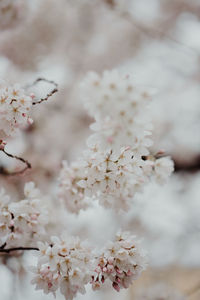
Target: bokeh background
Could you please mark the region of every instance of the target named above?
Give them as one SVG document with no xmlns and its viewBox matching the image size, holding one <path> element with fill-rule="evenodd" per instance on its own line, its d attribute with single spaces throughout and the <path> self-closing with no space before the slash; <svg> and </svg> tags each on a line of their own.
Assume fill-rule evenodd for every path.
<svg viewBox="0 0 200 300">
<path fill-rule="evenodd" d="M 58 83 L 60 91 L 47 102 L 33 109 L 34 124 L 8 141 L 8 149 L 13 153 L 24 157 L 30 161 L 33 167 L 26 175 L 8 179 L 0 176 L 0 184 L 16 199 L 21 196 L 24 183 L 29 180 L 33 180 L 47 197 L 52 214 L 51 232 L 59 231 L 62 226 L 71 234 L 75 234 L 92 240 L 97 246 L 103 244 L 120 228 L 131 231 L 141 238 L 144 247 L 148 253 L 149 265 L 147 270 L 137 282 L 127 291 L 123 291 L 118 294 L 107 288 L 100 292 L 88 292 L 85 296 L 81 296 L 76 299 L 89 299 L 105 300 L 109 299 L 132 300 L 148 299 L 153 300 L 164 299 L 175 300 L 174 291 L 182 294 L 189 300 L 200 300 L 200 229 L 200 0 L 31 0 L 0 0 L 0 78 L 10 83 L 18 82 L 23 86 L 32 83 L 37 77 L 44 77 Z M 145 188 L 145 192 L 137 197 L 131 210 L 126 214 L 116 214 L 95 206 L 75 217 L 66 212 L 59 211 L 55 191 L 62 160 L 72 161 L 80 156 L 85 146 L 85 142 L 90 133 L 89 126 L 92 121 L 82 106 L 77 90 L 80 81 L 88 71 L 102 72 L 103 70 L 116 68 L 133 76 L 136 84 L 141 85 L 153 90 L 154 95 L 149 113 L 152 118 L 154 127 L 152 152 L 162 149 L 175 160 L 175 171 L 168 183 L 161 187 L 151 184 Z M 0 268 L 0 277 L 1 283 L 0 300 L 12 299 L 21 300 L 28 299 L 45 300 L 54 298 L 35 291 L 29 282 L 31 277 L 28 266 L 34 260 L 29 253 L 21 257 L 3 258 Z M 35 90 L 36 95 L 45 95 L 50 86 L 41 83 Z M 0 163 L 11 168 L 18 164 L 0 155 Z M 161 295 L 164 290 L 164 295 L 173 291 L 169 298 L 157 298 L 152 293 Z M 148 298 L 142 298 L 141 293 L 149 288 Z M 61 221 L 57 224 L 57 213 Z"/>
</svg>

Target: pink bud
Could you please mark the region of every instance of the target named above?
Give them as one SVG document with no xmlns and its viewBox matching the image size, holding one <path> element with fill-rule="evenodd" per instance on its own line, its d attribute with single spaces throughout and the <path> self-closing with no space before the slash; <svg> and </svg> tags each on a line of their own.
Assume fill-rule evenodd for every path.
<svg viewBox="0 0 200 300">
<path fill-rule="evenodd" d="M 27 120 L 28 124 L 31 125 L 33 124 L 33 119 L 29 117 Z"/>
<path fill-rule="evenodd" d="M 35 98 L 35 94 L 33 93 L 31 93 L 30 96 L 33 100 Z"/>
<path fill-rule="evenodd" d="M 117 277 L 116 279 L 117 283 L 121 283 L 121 279 Z"/>
<path fill-rule="evenodd" d="M 10 226 L 14 226 L 14 221 L 12 219 L 10 222 Z"/>
<path fill-rule="evenodd" d="M 124 151 L 127 151 L 131 149 L 131 147 L 129 146 L 127 146 Z"/>
<path fill-rule="evenodd" d="M 132 276 L 133 274 L 129 269 L 128 272 L 125 274 L 128 276 Z"/>
<path fill-rule="evenodd" d="M 165 150 L 164 149 L 160 149 L 157 153 L 156 155 L 161 155 L 165 153 Z"/>
<path fill-rule="evenodd" d="M 119 285 L 115 282 L 114 281 L 112 285 L 114 289 L 118 292 L 120 291 L 120 289 Z"/>
<path fill-rule="evenodd" d="M 105 272 L 107 272 L 107 268 L 105 266 L 103 269 L 103 272 L 107 273 Z"/>
<path fill-rule="evenodd" d="M 37 220 L 37 215 L 36 214 L 32 214 L 31 216 L 31 220 Z"/>
<path fill-rule="evenodd" d="M 117 268 L 116 267 L 116 272 L 121 275 L 123 272 L 124 271 L 122 271 Z"/>
<path fill-rule="evenodd" d="M 108 143 L 112 143 L 113 142 L 113 138 L 112 137 L 108 137 L 107 140 Z"/>
<path fill-rule="evenodd" d="M 50 289 L 53 285 L 50 281 L 48 284 L 48 288 Z"/>
</svg>

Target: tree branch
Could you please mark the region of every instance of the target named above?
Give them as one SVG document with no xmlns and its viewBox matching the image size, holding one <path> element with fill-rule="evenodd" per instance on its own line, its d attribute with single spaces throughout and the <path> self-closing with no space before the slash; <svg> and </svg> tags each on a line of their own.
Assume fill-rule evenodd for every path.
<svg viewBox="0 0 200 300">
<path fill-rule="evenodd" d="M 10 172 L 3 167 L 0 167 L 0 174 L 6 176 L 13 176 L 17 175 L 22 174 L 28 169 L 31 168 L 31 164 L 26 160 L 25 159 L 15 155 L 13 155 L 7 152 L 4 147 L 0 147 L 0 151 L 1 151 L 9 157 L 11 158 L 15 158 L 15 159 L 20 161 L 25 164 L 27 165 L 22 169 L 22 170 L 14 172 Z"/>
<path fill-rule="evenodd" d="M 192 296 L 199 291 L 200 291 L 200 283 L 196 283 L 198 284 L 195 286 L 187 292 L 186 293 L 187 296 L 190 297 Z"/>
<path fill-rule="evenodd" d="M 7 248 L 8 249 L 2 248 L 0 246 L 0 253 L 9 253 L 15 251 L 29 251 L 33 250 L 35 251 L 39 251 L 39 248 L 35 247 L 21 247 Z"/>
<path fill-rule="evenodd" d="M 58 84 L 52 80 L 48 80 L 44 78 L 39 78 L 37 79 L 33 82 L 34 83 L 28 86 L 29 87 L 34 86 L 38 83 L 42 81 L 45 82 L 46 82 L 53 85 L 54 87 L 46 96 L 46 97 L 40 99 L 40 100 L 32 102 L 32 105 L 34 105 L 42 103 L 43 101 L 47 101 L 51 96 L 57 92 L 58 92 Z"/>
</svg>

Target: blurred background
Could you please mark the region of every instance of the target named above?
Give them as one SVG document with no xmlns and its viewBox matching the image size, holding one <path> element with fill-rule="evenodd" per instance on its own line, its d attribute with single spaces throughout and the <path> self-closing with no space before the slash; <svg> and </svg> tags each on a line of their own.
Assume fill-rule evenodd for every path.
<svg viewBox="0 0 200 300">
<path fill-rule="evenodd" d="M 156 300 L 200 299 L 200 0 L 31 0 L 0 0 L 0 78 L 10 83 L 18 82 L 23 86 L 30 84 L 40 76 L 58 83 L 59 92 L 45 103 L 33 108 L 33 125 L 20 132 L 16 138 L 8 140 L 7 149 L 14 154 L 24 157 L 30 161 L 33 167 L 26 175 L 8 179 L 0 175 L 0 186 L 5 188 L 16 199 L 20 199 L 25 181 L 33 180 L 47 197 L 52 215 L 52 223 L 48 232 L 58 232 L 63 225 L 69 233 L 90 239 L 97 245 L 103 244 L 120 228 L 133 232 L 141 239 L 144 247 L 148 254 L 149 266 L 140 279 L 127 291 L 123 291 L 118 294 L 107 288 L 100 292 L 88 291 L 87 295 L 76 298 L 85 299 Z M 152 153 L 164 148 L 166 154 L 171 156 L 175 162 L 175 171 L 168 183 L 163 186 L 151 184 L 134 200 L 134 204 L 128 214 L 115 214 L 96 206 L 74 217 L 67 212 L 59 212 L 61 221 L 57 223 L 55 210 L 58 200 L 55 195 L 57 180 L 62 160 L 72 161 L 78 158 L 86 146 L 85 142 L 90 133 L 89 126 L 92 121 L 83 107 L 77 94 L 78 84 L 88 71 L 101 72 L 106 69 L 118 69 L 133 76 L 136 84 L 155 90 L 150 112 L 154 127 Z M 28 299 L 45 300 L 54 298 L 35 291 L 29 282 L 31 277 L 27 266 L 32 263 L 31 255 L 26 253 L 23 257 L 2 258 L 0 269 L 1 286 L 0 299 L 4 300 L 11 299 L 21 300 Z M 18 164 L 1 155 L 0 164 L 12 168 Z M 34 92 L 44 96 L 49 88 L 48 84 L 40 84 Z"/>
</svg>

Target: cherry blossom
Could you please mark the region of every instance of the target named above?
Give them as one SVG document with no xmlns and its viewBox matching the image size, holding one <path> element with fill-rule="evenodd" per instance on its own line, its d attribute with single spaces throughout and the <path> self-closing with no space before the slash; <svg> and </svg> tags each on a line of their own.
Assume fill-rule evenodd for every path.
<svg viewBox="0 0 200 300">
<path fill-rule="evenodd" d="M 122 288 L 128 288 L 130 284 L 140 276 L 141 272 L 145 269 L 146 263 L 145 255 L 139 244 L 135 239 L 135 236 L 131 236 L 128 232 L 117 234 L 114 242 L 110 242 L 102 251 L 100 255 L 96 249 L 90 247 L 85 243 L 81 242 L 78 238 L 60 237 L 62 238 L 52 237 L 50 246 L 48 243 L 38 242 L 39 250 L 37 267 L 31 268 L 35 275 L 32 281 L 32 283 L 36 285 L 36 289 L 42 289 L 46 294 L 51 293 L 55 296 L 58 289 L 64 295 L 66 300 L 72 300 L 78 293 L 85 294 L 85 286 L 89 283 L 91 283 L 94 290 L 99 289 L 106 279 L 110 280 L 114 289 L 118 291 Z"/>
<path fill-rule="evenodd" d="M 106 280 L 110 280 L 114 289 L 119 292 L 121 288 L 127 288 L 140 276 L 141 272 L 145 269 L 146 265 L 146 260 L 144 252 L 142 251 L 138 242 L 137 241 L 135 236 L 131 236 L 128 232 L 117 234 L 114 242 L 110 242 L 104 249 L 102 254 L 98 258 L 96 262 L 97 266 L 95 270 L 96 274 L 92 279 L 92 286 L 94 290 L 99 289 Z"/>
<path fill-rule="evenodd" d="M 25 90 L 16 84 L 12 86 L 8 86 L 3 83 L 0 88 L 0 130 L 1 134 L 8 136 L 12 136 L 16 134 L 18 130 L 18 128 L 22 128 L 28 125 L 32 124 L 33 120 L 30 118 L 30 114 L 32 103 L 32 95 L 28 95 Z"/>
<path fill-rule="evenodd" d="M 0 197 L 0 242 L 1 246 L 5 249 L 13 247 L 18 247 L 35 246 L 35 243 L 45 235 L 45 226 L 48 222 L 47 213 L 47 209 L 42 205 L 41 196 L 38 189 L 37 189 L 32 181 L 26 184 L 24 189 L 25 199 L 15 202 L 13 202 L 9 196 L 5 194 L 5 190 L 1 190 Z"/>
<path fill-rule="evenodd" d="M 91 281 L 91 277 L 93 273 L 93 254 L 90 248 L 83 243 L 77 238 L 65 238 L 51 237 L 51 245 L 44 243 L 40 242 L 38 243 L 39 249 L 38 263 L 36 268 L 32 268 L 32 271 L 36 274 L 32 281 L 33 284 L 36 284 L 36 289 L 42 289 L 46 293 L 52 293 L 56 296 L 56 291 L 59 289 L 64 296 L 66 300 L 72 300 L 78 293 L 85 294 L 85 286 Z"/>
<path fill-rule="evenodd" d="M 153 144 L 150 138 L 152 127 L 148 117 L 148 108 L 150 101 L 150 94 L 143 88 L 134 85 L 133 80 L 130 76 L 121 74 L 116 70 L 103 72 L 102 76 L 95 73 L 89 73 L 81 83 L 80 96 L 82 98 L 86 108 L 96 121 L 90 128 L 96 132 L 90 136 L 87 141 L 88 149 L 83 153 L 83 157 L 69 166 L 64 161 L 59 180 L 59 196 L 65 204 L 68 210 L 72 212 L 78 213 L 80 209 L 85 209 L 93 200 L 97 200 L 99 204 L 105 207 L 115 209 L 116 211 L 127 210 L 130 206 L 135 194 L 141 190 L 151 180 L 155 179 L 160 183 L 164 183 L 173 171 L 173 161 L 168 157 L 157 158 L 150 154 L 150 146 Z"/>
</svg>

